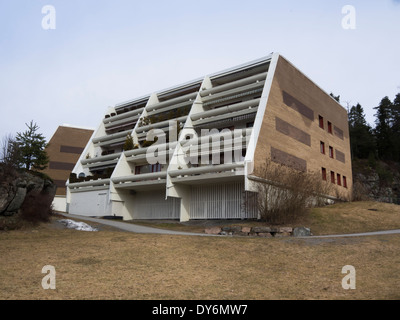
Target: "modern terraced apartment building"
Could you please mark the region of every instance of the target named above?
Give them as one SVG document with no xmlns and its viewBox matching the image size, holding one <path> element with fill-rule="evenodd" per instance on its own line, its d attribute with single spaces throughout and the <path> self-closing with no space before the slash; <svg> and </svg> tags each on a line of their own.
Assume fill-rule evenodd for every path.
<svg viewBox="0 0 400 320">
<path fill-rule="evenodd" d="M 278 53 L 273 53 L 266 57 L 164 90 L 117 105 L 109 109 L 74 167 L 68 184 L 67 195 L 68 211 L 73 214 L 96 216 L 118 216 L 124 219 L 178 219 L 185 221 L 192 219 L 234 219 L 257 218 L 257 212 L 253 204 L 257 169 L 267 161 L 293 166 L 298 170 L 309 172 L 320 172 L 320 178 L 334 185 L 333 192 L 328 197 L 350 198 L 352 187 L 351 161 L 347 114 L 343 107 Z"/>
</svg>

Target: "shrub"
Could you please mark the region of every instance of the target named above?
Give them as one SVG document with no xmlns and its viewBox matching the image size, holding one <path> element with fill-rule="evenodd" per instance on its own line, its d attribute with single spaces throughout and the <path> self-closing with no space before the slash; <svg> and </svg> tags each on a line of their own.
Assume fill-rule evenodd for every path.
<svg viewBox="0 0 400 320">
<path fill-rule="evenodd" d="M 263 167 L 256 171 L 256 175 L 261 179 L 256 183 L 257 195 L 257 209 L 261 219 L 272 224 L 282 224 L 295 222 L 296 220 L 305 216 L 308 207 L 323 205 L 326 201 L 326 195 L 330 194 L 332 185 L 327 182 L 322 180 L 320 173 L 312 173 L 299 171 L 290 167 L 278 164 L 268 161 Z"/>
<path fill-rule="evenodd" d="M 368 189 L 366 187 L 363 183 L 359 181 L 355 181 L 353 186 L 352 201 L 366 201 L 371 200 L 368 195 L 369 193 Z"/>
<path fill-rule="evenodd" d="M 134 149 L 134 143 L 133 138 L 131 134 L 128 134 L 125 141 L 123 148 L 124 151 L 126 151 Z"/>
<path fill-rule="evenodd" d="M 52 197 L 48 194 L 44 192 L 32 191 L 27 194 L 23 203 L 21 207 L 21 218 L 32 223 L 47 222 L 49 221 L 51 216 L 53 213 L 52 201 Z"/>
</svg>

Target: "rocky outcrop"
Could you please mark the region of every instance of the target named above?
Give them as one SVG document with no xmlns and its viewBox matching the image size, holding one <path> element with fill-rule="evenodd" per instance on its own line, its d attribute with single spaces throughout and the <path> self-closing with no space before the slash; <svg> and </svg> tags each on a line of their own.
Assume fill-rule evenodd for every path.
<svg viewBox="0 0 400 320">
<path fill-rule="evenodd" d="M 230 226 L 225 226 L 223 227 L 212 227 L 206 228 L 204 232 L 207 234 L 222 235 L 243 236 L 266 237 L 275 237 L 292 236 L 297 237 L 312 236 L 311 232 L 309 228 L 301 227 L 291 228 L 293 227 L 274 227 L 264 226 L 252 227 Z"/>
<path fill-rule="evenodd" d="M 53 199 L 57 188 L 52 181 L 25 171 L 17 172 L 19 171 L 10 170 L 0 167 L 0 215 L 5 216 L 12 216 L 18 212 L 28 194 L 32 192 L 44 193 L 48 194 Z"/>
<path fill-rule="evenodd" d="M 389 181 L 382 181 L 382 179 L 377 173 L 373 172 L 369 174 L 364 174 L 358 173 L 354 175 L 354 184 L 353 191 L 355 198 L 354 200 L 374 200 L 380 202 L 393 203 L 400 204 L 400 178 L 396 175 L 391 176 Z"/>
</svg>

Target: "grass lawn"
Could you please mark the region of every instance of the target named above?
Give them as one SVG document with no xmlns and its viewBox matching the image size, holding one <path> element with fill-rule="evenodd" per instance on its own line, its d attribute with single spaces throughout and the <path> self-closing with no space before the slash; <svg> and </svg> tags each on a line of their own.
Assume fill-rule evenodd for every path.
<svg viewBox="0 0 400 320">
<path fill-rule="evenodd" d="M 400 207 L 399 205 L 369 201 L 361 201 L 363 202 L 339 203 L 323 207 L 315 208 L 311 209 L 306 217 L 300 219 L 294 223 L 280 226 L 289 226 L 293 227 L 300 226 L 305 226 L 311 228 L 313 235 L 319 235 L 340 234 L 400 229 Z M 204 232 L 205 227 L 213 225 L 227 225 L 252 226 L 269 225 L 266 223 L 252 220 L 234 221 L 227 220 L 223 221 L 215 221 L 211 220 L 205 221 L 191 221 L 183 223 L 176 221 L 161 221 L 155 220 L 139 221 L 135 220 L 130 222 L 137 224 L 171 230 L 194 232 Z"/>
<path fill-rule="evenodd" d="M 400 299 L 400 235 L 391 235 L 347 238 L 299 239 L 290 237 L 278 238 L 174 236 L 164 235 L 136 234 L 106 229 L 96 232 L 86 232 L 67 229 L 57 229 L 51 224 L 43 224 L 33 228 L 27 228 L 17 231 L 0 232 L 0 299 L 212 299 L 387 299 Z M 342 204 L 313 210 L 308 219 L 313 233 L 328 233 L 370 231 L 400 228 L 399 207 L 369 202 Z M 341 285 L 344 275 L 341 271 L 344 265 L 353 265 L 356 270 L 356 290 L 344 290 Z M 41 285 L 44 275 L 41 271 L 44 265 L 53 265 L 56 271 L 56 290 L 44 290 Z M 344 217 L 348 223 L 341 223 Z"/>
</svg>

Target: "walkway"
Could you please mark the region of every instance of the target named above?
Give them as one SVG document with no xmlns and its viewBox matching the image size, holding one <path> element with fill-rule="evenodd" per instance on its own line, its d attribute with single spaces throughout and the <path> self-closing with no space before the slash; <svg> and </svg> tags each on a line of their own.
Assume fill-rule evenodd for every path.
<svg viewBox="0 0 400 320">
<path fill-rule="evenodd" d="M 105 219 L 95 218 L 84 216 L 69 214 L 61 213 L 59 212 L 57 213 L 71 219 L 76 219 L 94 222 L 106 225 L 130 232 L 137 233 L 163 234 L 178 235 L 186 235 L 209 236 L 214 236 L 208 234 L 200 233 L 196 233 L 176 231 L 149 227 L 137 225 L 130 223 L 113 220 Z"/>
<path fill-rule="evenodd" d="M 203 236 L 217 236 L 203 233 L 197 233 L 176 231 L 149 227 L 137 225 L 130 223 L 123 222 L 114 220 L 103 219 L 62 213 L 58 212 L 60 214 L 68 218 L 75 219 L 90 221 L 98 223 L 107 225 L 113 227 L 126 231 L 136 233 L 160 234 L 179 235 L 186 235 L 194 236 L 192 235 Z M 327 238 L 348 237 L 365 236 L 369 236 L 391 234 L 400 234 L 400 228 L 395 230 L 377 231 L 373 232 L 357 233 L 350 234 L 328 235 L 315 236 L 301 237 L 297 238 Z"/>
<path fill-rule="evenodd" d="M 349 234 L 329 235 L 314 236 L 308 237 L 307 238 L 328 238 L 347 237 L 367 236 L 381 235 L 390 234 L 400 234 L 400 229 L 397 229 L 393 230 L 377 231 L 373 232 L 357 233 Z M 307 237 L 304 237 L 302 238 L 306 238 Z"/>
</svg>

